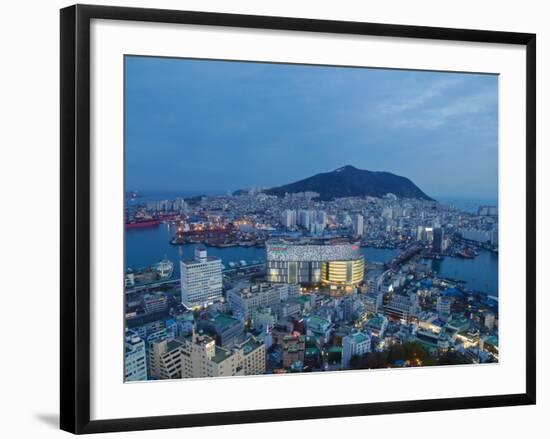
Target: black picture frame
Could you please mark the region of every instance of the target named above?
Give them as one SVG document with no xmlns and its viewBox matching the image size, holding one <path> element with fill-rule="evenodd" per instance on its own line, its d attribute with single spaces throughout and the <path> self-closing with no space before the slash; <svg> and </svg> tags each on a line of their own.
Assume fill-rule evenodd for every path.
<svg viewBox="0 0 550 439">
<path fill-rule="evenodd" d="M 60 59 L 61 201 L 61 278 L 60 423 L 61 429 L 77 434 L 137 430 L 312 419 L 317 418 L 358 416 L 395 413 L 418 412 L 536 404 L 536 315 L 535 311 L 536 281 L 536 176 L 535 172 L 536 150 L 536 34 L 353 22 L 166 10 L 102 6 L 75 5 L 60 10 Z M 390 402 L 215 413 L 188 414 L 120 419 L 90 420 L 90 413 L 90 175 L 90 23 L 91 19 L 121 20 L 315 32 L 476 42 L 522 45 L 526 47 L 526 160 L 527 166 L 526 289 L 526 392 L 517 394 Z"/>
</svg>

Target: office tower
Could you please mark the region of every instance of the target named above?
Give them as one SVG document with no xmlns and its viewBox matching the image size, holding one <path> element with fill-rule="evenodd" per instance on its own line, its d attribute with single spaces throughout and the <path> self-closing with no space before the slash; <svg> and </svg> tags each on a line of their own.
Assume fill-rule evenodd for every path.
<svg viewBox="0 0 550 439">
<path fill-rule="evenodd" d="M 191 260 L 185 260 L 180 262 L 181 279 L 181 299 L 183 304 L 187 307 L 193 307 L 215 302 L 222 298 L 222 264 L 221 259 L 214 257 L 208 256 L 206 249 L 198 247 L 195 250 L 195 258 Z"/>
</svg>

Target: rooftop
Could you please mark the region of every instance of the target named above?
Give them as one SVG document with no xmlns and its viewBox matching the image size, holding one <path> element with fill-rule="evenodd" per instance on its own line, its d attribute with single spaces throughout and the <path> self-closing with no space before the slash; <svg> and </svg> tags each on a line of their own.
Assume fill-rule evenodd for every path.
<svg viewBox="0 0 550 439">
<path fill-rule="evenodd" d="M 331 324 L 329 321 L 321 317 L 314 315 L 307 319 L 307 323 L 309 328 L 313 330 L 318 329 L 326 328 L 330 326 Z"/>
<path fill-rule="evenodd" d="M 187 266 L 189 266 L 201 264 L 207 262 L 219 261 L 221 265 L 221 259 L 216 257 L 211 256 L 207 256 L 209 257 L 204 258 L 205 260 L 194 259 L 190 259 L 182 260 L 181 263 Z"/>
<path fill-rule="evenodd" d="M 367 335 L 362 332 L 357 332 L 350 335 L 350 336 L 356 344 L 357 343 L 361 343 L 368 340 L 368 339 Z"/>
<path fill-rule="evenodd" d="M 367 321 L 366 325 L 371 327 L 380 328 L 383 324 L 384 320 L 385 320 L 383 316 L 379 315 L 376 315 Z"/>
<path fill-rule="evenodd" d="M 166 347 L 167 345 L 167 351 L 172 351 L 179 348 L 183 345 L 183 342 L 179 340 L 175 339 L 168 341 Z"/>
<path fill-rule="evenodd" d="M 251 337 L 242 345 L 244 354 L 248 354 L 260 347 L 263 343 Z"/>
<path fill-rule="evenodd" d="M 215 350 L 215 354 L 212 358 L 211 360 L 216 363 L 220 363 L 226 359 L 227 358 L 231 356 L 231 352 L 217 346 L 216 346 Z"/>
</svg>

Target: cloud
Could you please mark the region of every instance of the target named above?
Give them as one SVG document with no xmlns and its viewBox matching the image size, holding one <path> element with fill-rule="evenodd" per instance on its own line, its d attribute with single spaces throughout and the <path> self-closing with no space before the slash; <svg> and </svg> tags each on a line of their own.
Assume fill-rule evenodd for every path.
<svg viewBox="0 0 550 439">
<path fill-rule="evenodd" d="M 387 102 L 380 105 L 379 111 L 385 114 L 397 114 L 416 109 L 422 107 L 434 99 L 442 95 L 446 90 L 462 83 L 464 79 L 457 77 L 449 77 L 447 78 L 442 78 L 436 81 L 432 82 L 426 87 L 411 93 L 410 89 L 414 91 L 414 87 L 410 87 L 408 92 L 391 102 Z"/>
<path fill-rule="evenodd" d="M 468 84 L 464 78 L 442 78 L 423 89 L 416 88 L 416 93 L 401 93 L 402 97 L 380 105 L 379 110 L 385 117 L 392 116 L 389 120 L 397 126 L 414 129 L 433 130 L 452 123 L 459 124 L 465 120 L 490 112 L 495 111 L 498 97 L 496 91 L 493 87 L 480 87 L 476 84 Z M 467 92 L 463 91 L 465 84 L 470 86 Z"/>
</svg>

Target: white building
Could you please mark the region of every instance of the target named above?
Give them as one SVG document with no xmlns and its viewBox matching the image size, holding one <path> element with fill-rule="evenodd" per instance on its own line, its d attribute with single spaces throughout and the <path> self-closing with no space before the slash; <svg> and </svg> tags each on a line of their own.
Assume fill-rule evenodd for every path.
<svg viewBox="0 0 550 439">
<path fill-rule="evenodd" d="M 236 345 L 231 349 L 227 349 L 216 346 L 214 338 L 201 334 L 193 334 L 192 338 L 186 338 L 180 348 L 180 362 L 181 378 L 188 378 L 253 375 L 260 375 L 265 373 L 266 367 L 266 359 L 265 346 L 263 342 L 252 337 L 243 342 Z"/>
<path fill-rule="evenodd" d="M 298 213 L 297 218 L 297 224 L 309 230 L 310 226 L 315 220 L 315 211 L 307 210 L 299 210 Z"/>
<path fill-rule="evenodd" d="M 297 218 L 296 211 L 286 209 L 288 210 L 284 210 L 281 214 L 281 223 L 284 227 L 288 228 L 292 228 L 296 226 L 297 220 Z"/>
<path fill-rule="evenodd" d="M 449 316 L 451 313 L 451 311 L 453 300 L 451 297 L 447 296 L 441 296 L 437 298 L 436 308 L 437 312 L 440 317 L 443 316 Z"/>
<path fill-rule="evenodd" d="M 490 330 L 493 330 L 495 325 L 495 314 L 493 313 L 489 312 L 485 314 L 484 322 L 484 326 Z"/>
<path fill-rule="evenodd" d="M 125 341 L 125 381 L 140 381 L 147 380 L 147 373 L 146 352 L 144 340 L 132 333 L 127 333 Z"/>
<path fill-rule="evenodd" d="M 342 351 L 342 369 L 348 369 L 350 365 L 351 358 L 355 355 L 359 356 L 370 352 L 371 348 L 371 338 L 369 334 L 361 332 L 357 332 L 344 337 L 342 341 L 343 350 Z"/>
<path fill-rule="evenodd" d="M 207 251 L 203 248 L 196 248 L 195 253 L 195 259 L 182 261 L 180 262 L 182 303 L 188 307 L 193 307 L 215 302 L 222 298 L 222 264 L 221 259 L 207 256 Z"/>
<path fill-rule="evenodd" d="M 250 284 L 237 286 L 227 292 L 227 300 L 236 316 L 245 320 L 251 318 L 256 310 L 259 308 L 273 307 L 288 299 L 299 295 L 299 285 L 295 284 L 281 284 L 262 283 L 252 285 Z"/>
<path fill-rule="evenodd" d="M 358 236 L 362 237 L 364 234 L 364 219 L 362 215 L 360 214 L 355 214 L 353 218 L 353 232 L 354 236 Z"/>
</svg>

